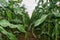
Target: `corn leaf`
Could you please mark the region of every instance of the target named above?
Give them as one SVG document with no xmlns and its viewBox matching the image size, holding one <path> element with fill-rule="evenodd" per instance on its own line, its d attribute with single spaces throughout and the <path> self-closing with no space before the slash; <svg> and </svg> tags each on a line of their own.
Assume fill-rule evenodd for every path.
<svg viewBox="0 0 60 40">
<path fill-rule="evenodd" d="M 0 24 L 2 27 L 6 27 L 10 25 L 10 23 L 6 20 L 0 20 Z"/>
<path fill-rule="evenodd" d="M 4 27 L 15 28 L 16 28 L 20 31 L 25 33 L 26 31 L 25 32 L 25 27 L 24 26 L 19 24 L 17 25 L 15 25 L 8 22 L 10 21 L 5 20 L 1 20 L 0 23 L 1 26 Z"/>
<path fill-rule="evenodd" d="M 25 28 L 23 25 L 18 25 L 17 29 L 22 32 L 26 33 Z"/>
<path fill-rule="evenodd" d="M 15 36 L 16 35 L 14 35 L 11 33 L 7 32 L 4 28 L 0 26 L 0 32 L 7 36 L 10 40 L 17 40 Z"/>
<path fill-rule="evenodd" d="M 12 14 L 10 10 L 8 8 L 6 11 L 6 14 L 8 18 L 8 20 L 12 20 Z"/>
<path fill-rule="evenodd" d="M 44 22 L 47 17 L 47 15 L 42 15 L 40 19 L 39 19 L 35 22 L 34 26 L 37 26 Z"/>
</svg>

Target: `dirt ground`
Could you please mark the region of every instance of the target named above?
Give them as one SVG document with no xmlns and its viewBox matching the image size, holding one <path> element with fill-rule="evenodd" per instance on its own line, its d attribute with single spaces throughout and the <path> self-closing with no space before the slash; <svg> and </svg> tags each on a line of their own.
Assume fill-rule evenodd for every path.
<svg viewBox="0 0 60 40">
<path fill-rule="evenodd" d="M 27 38 L 28 39 L 25 39 L 24 34 L 20 34 L 20 37 L 19 35 L 18 40 L 38 40 L 35 38 L 30 34 L 29 35 Z"/>
</svg>

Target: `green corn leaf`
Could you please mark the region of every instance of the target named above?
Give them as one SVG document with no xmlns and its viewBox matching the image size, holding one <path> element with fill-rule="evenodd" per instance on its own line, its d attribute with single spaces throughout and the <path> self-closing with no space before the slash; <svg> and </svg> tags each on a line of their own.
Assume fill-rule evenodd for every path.
<svg viewBox="0 0 60 40">
<path fill-rule="evenodd" d="M 57 25 L 60 25 L 56 22 L 59 20 L 56 20 L 55 25 L 55 26 L 52 33 L 52 37 L 54 37 L 54 40 L 58 40 L 59 32 L 58 28 L 60 27 Z"/>
<path fill-rule="evenodd" d="M 18 25 L 17 29 L 22 32 L 26 33 L 25 28 L 23 25 Z"/>
<path fill-rule="evenodd" d="M 4 27 L 6 27 L 10 25 L 10 23 L 6 20 L 0 20 L 0 25 Z"/>
<path fill-rule="evenodd" d="M 15 1 L 19 1 L 17 0 L 12 0 Z"/>
<path fill-rule="evenodd" d="M 7 36 L 10 40 L 17 40 L 17 38 L 15 37 L 16 36 L 11 33 L 7 32 L 4 28 L 0 26 L 0 32 Z"/>
<path fill-rule="evenodd" d="M 25 28 L 24 26 L 19 24 L 20 25 L 16 25 L 12 24 L 8 27 L 12 28 L 16 28 L 21 32 L 22 32 L 26 33 Z"/>
<path fill-rule="evenodd" d="M 43 22 L 44 22 L 48 15 L 42 15 L 40 19 L 39 19 L 35 22 L 34 26 L 38 26 L 39 25 Z"/>
<path fill-rule="evenodd" d="M 58 13 L 54 15 L 57 17 L 60 17 L 60 13 Z"/>
<path fill-rule="evenodd" d="M 26 31 L 25 32 L 25 27 L 24 26 L 19 24 L 15 25 L 10 23 L 6 20 L 1 20 L 0 23 L 1 26 L 4 27 L 15 28 L 16 28 L 20 31 L 25 33 Z"/>
<path fill-rule="evenodd" d="M 0 3 L 5 3 L 7 1 L 3 0 L 0 0 Z"/>
<path fill-rule="evenodd" d="M 55 29 L 55 40 L 58 40 L 58 24 L 56 22 Z"/>
<path fill-rule="evenodd" d="M 11 33 L 7 32 L 7 37 L 11 40 L 17 40 L 17 38 L 15 37 L 16 36 Z"/>
<path fill-rule="evenodd" d="M 16 25 L 12 24 L 8 27 L 12 28 L 16 28 L 21 32 L 22 32 L 26 33 L 25 28 L 24 26 L 19 24 L 20 25 Z"/>
<path fill-rule="evenodd" d="M 2 4 L 2 8 L 4 6 L 7 6 L 9 4 L 7 0 L 0 0 L 0 5 L 1 3 L 0 7 Z"/>
<path fill-rule="evenodd" d="M 60 17 L 60 13 L 54 12 L 53 13 L 56 17 Z"/>
<path fill-rule="evenodd" d="M 8 8 L 6 11 L 6 14 L 8 18 L 8 20 L 12 20 L 12 14 L 10 10 Z"/>
</svg>

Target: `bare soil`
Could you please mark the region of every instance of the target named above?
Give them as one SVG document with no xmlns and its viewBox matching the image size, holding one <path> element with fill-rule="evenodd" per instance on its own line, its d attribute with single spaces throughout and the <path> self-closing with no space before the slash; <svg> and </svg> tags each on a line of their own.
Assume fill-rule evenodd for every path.
<svg viewBox="0 0 60 40">
<path fill-rule="evenodd" d="M 28 39 L 25 39 L 25 38 L 24 34 L 20 34 L 18 38 L 18 40 L 38 40 L 35 38 L 34 38 L 32 34 L 29 34 L 27 38 Z"/>
</svg>

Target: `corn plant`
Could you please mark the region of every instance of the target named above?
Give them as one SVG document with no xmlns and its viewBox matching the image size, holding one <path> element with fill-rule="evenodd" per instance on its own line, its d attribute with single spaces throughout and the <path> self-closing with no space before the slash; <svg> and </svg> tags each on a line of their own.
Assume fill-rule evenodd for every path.
<svg viewBox="0 0 60 40">
<path fill-rule="evenodd" d="M 27 39 L 29 35 L 30 32 L 34 37 L 35 38 L 38 40 L 59 40 L 60 34 L 59 29 L 60 31 L 60 26 L 59 28 L 60 24 L 60 5 L 55 4 L 60 1 L 60 0 L 46 0 L 46 2 L 43 1 L 45 0 L 39 0 L 38 4 L 35 9 L 33 13 L 32 14 L 31 20 L 28 15 L 28 14 L 25 10 L 24 6 L 20 6 L 19 4 L 21 4 L 21 0 L 8 0 L 8 2 L 7 2 L 4 0 L 0 0 L 0 5 L 1 3 L 0 8 L 0 40 L 19 40 L 17 38 L 17 34 L 21 35 L 19 34 L 23 32 L 24 34 L 25 40 L 27 40 Z"/>
<path fill-rule="evenodd" d="M 19 33 L 21 32 L 26 33 L 25 28 L 25 26 L 23 25 L 28 24 L 27 22 L 29 21 L 26 19 L 25 21 L 25 17 L 28 18 L 29 19 L 27 12 L 25 12 L 25 8 L 19 5 L 21 1 L 22 0 L 15 0 L 17 1 L 13 0 L 8 0 L 8 2 L 5 1 L 7 0 L 0 0 L 0 5 L 1 3 L 0 8 L 0 32 L 1 36 L 0 40 L 10 40 L 8 39 L 13 40 L 17 40 L 16 35 L 14 35 L 16 32 Z M 5 37 L 3 35 L 3 34 L 7 36 Z M 2 38 L 3 36 L 4 38 Z M 15 30 L 15 31 L 14 32 L 14 30 Z M 7 37 L 9 38 L 6 38 Z"/>
<path fill-rule="evenodd" d="M 32 31 L 34 32 L 32 32 L 34 36 L 37 36 L 38 40 L 59 40 L 60 35 L 59 37 L 60 34 L 59 31 L 60 30 L 59 27 L 60 23 L 59 25 L 60 15 L 60 4 L 59 6 L 55 4 L 60 1 L 58 0 L 46 0 L 46 2 L 43 0 L 39 0 L 38 4 L 35 9 L 32 15 L 31 21 L 34 22 L 34 26 L 32 27 Z M 35 34 L 34 35 L 34 33 L 35 33 Z"/>
</svg>

